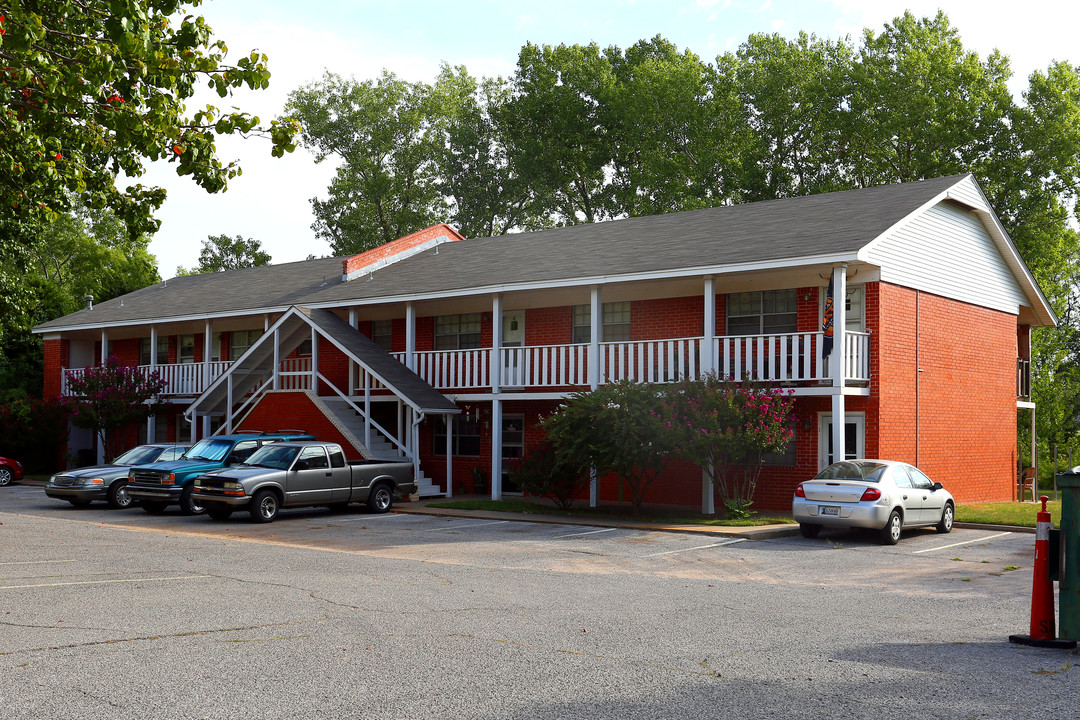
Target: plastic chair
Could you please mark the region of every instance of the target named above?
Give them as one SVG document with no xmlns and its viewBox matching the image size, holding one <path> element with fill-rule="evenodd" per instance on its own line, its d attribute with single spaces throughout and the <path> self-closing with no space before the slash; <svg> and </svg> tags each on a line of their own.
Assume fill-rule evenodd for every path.
<svg viewBox="0 0 1080 720">
<path fill-rule="evenodd" d="M 1021 473 L 1018 486 L 1018 501 L 1024 502 L 1025 490 L 1030 488 L 1031 494 L 1031 502 L 1036 502 L 1036 472 L 1034 467 L 1027 467 Z"/>
</svg>

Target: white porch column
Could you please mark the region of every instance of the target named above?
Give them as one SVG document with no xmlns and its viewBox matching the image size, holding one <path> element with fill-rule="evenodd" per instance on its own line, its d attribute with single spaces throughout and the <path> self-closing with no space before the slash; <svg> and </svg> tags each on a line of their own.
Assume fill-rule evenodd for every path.
<svg viewBox="0 0 1080 720">
<path fill-rule="evenodd" d="M 211 419 L 210 415 L 203 415 L 202 418 L 202 437 L 206 438 L 211 435 Z"/>
<path fill-rule="evenodd" d="M 412 371 L 416 371 L 415 357 L 416 337 L 416 310 L 414 305 L 411 301 L 406 303 L 406 334 L 405 365 Z"/>
<path fill-rule="evenodd" d="M 319 358 L 318 345 L 319 337 L 317 332 L 313 327 L 311 331 L 311 343 L 312 349 L 310 378 L 311 376 L 311 390 L 318 396 L 318 376 Z"/>
<path fill-rule="evenodd" d="M 280 389 L 280 330 L 275 328 L 273 336 L 273 359 L 272 382 L 272 389 L 276 390 Z"/>
<path fill-rule="evenodd" d="M 502 309 L 501 294 L 497 293 L 492 296 L 492 343 L 491 358 L 489 364 L 491 393 L 500 393 L 502 367 L 501 352 L 503 342 L 502 335 Z"/>
<path fill-rule="evenodd" d="M 371 444 L 371 377 L 369 372 L 363 368 L 364 411 L 364 441 L 365 447 L 370 448 Z"/>
<path fill-rule="evenodd" d="M 347 393 L 349 397 L 354 397 L 356 388 L 356 362 L 350 357 L 348 361 L 348 384 Z M 353 329 L 358 331 L 358 314 L 355 308 L 350 308 L 348 320 L 349 324 Z"/>
<path fill-rule="evenodd" d="M 445 446 L 446 468 L 446 499 L 453 498 L 452 442 L 453 426 L 453 422 L 454 415 L 443 415 L 446 426 L 446 439 Z"/>
<path fill-rule="evenodd" d="M 833 382 L 832 411 L 833 462 L 842 461 L 846 456 L 845 437 L 846 439 L 845 400 L 844 393 L 846 360 L 845 356 L 846 346 L 846 265 L 841 265 L 833 268 L 832 274 L 833 294 L 833 332 L 834 342 L 830 360 L 830 372 Z"/>
<path fill-rule="evenodd" d="M 588 376 L 590 388 L 594 390 L 599 386 L 601 379 L 600 341 L 602 332 L 602 295 L 600 286 L 593 286 L 590 291 L 590 339 L 588 369 Z"/>
<path fill-rule="evenodd" d="M 700 351 L 700 373 L 703 374 L 715 372 L 716 368 L 714 356 L 714 343 L 716 323 L 715 280 L 714 276 L 706 276 L 704 282 L 704 330 L 702 344 Z"/>
<path fill-rule="evenodd" d="M 230 372 L 226 379 L 227 401 L 225 420 L 226 433 L 230 435 L 233 431 L 232 419 L 233 421 L 233 405 L 234 401 L 233 390 L 233 382 L 234 376 Z"/>
<path fill-rule="evenodd" d="M 156 371 L 158 362 L 157 353 L 157 349 L 158 337 L 156 325 L 151 325 L 150 330 L 150 360 L 149 364 L 151 373 Z M 147 442 L 151 443 L 155 442 L 156 436 L 156 414 L 150 414 L 147 418 Z"/>
<path fill-rule="evenodd" d="M 202 383 L 202 390 L 207 389 L 211 382 L 211 366 L 213 338 L 212 337 L 212 321 L 206 320 L 204 324 L 204 338 Z"/>
<path fill-rule="evenodd" d="M 100 365 L 104 366 L 109 355 L 108 350 L 108 331 L 103 328 L 100 335 L 101 349 Z"/>
<path fill-rule="evenodd" d="M 708 471 L 703 468 L 702 473 L 702 514 L 707 515 L 715 514 L 715 497 L 713 480 Z"/>
<path fill-rule="evenodd" d="M 590 338 L 588 366 L 588 378 L 591 390 L 595 390 L 599 387 L 601 376 L 600 340 L 602 332 L 602 294 L 600 286 L 593 286 L 590 290 Z M 595 508 L 598 503 L 598 478 L 595 468 L 591 468 L 589 486 L 589 506 Z"/>
<path fill-rule="evenodd" d="M 492 448 L 492 470 L 490 486 L 492 500 L 500 500 L 502 495 L 502 427 L 503 401 L 496 396 L 492 402 L 491 428 Z"/>
<path fill-rule="evenodd" d="M 196 415 L 193 413 L 190 419 L 190 442 L 193 446 L 196 442 L 197 434 Z"/>
</svg>

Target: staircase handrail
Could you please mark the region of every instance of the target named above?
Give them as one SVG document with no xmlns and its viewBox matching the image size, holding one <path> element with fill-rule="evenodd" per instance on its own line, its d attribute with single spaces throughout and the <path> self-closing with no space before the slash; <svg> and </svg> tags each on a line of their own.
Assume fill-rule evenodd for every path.
<svg viewBox="0 0 1080 720">
<path fill-rule="evenodd" d="M 411 461 L 416 461 L 414 454 L 393 435 L 365 413 L 364 410 L 355 403 L 333 383 L 326 378 L 321 372 L 316 371 L 316 375 L 365 420 L 365 422 L 368 422 L 403 453 L 403 455 Z"/>
<path fill-rule="evenodd" d="M 246 418 L 246 414 L 239 421 L 233 422 L 232 419 L 241 415 L 246 407 L 255 400 L 265 394 L 268 386 L 272 384 L 274 378 L 270 377 L 249 394 L 247 398 L 234 412 L 230 406 L 227 422 L 223 423 L 212 435 L 217 435 L 227 428 L 236 429 Z M 248 415 L 256 407 L 253 405 L 248 411 Z"/>
</svg>

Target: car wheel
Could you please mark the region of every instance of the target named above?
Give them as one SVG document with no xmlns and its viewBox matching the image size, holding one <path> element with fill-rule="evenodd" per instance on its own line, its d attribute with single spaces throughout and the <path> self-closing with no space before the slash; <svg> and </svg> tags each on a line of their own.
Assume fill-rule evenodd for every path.
<svg viewBox="0 0 1080 720">
<path fill-rule="evenodd" d="M 804 538 L 816 538 L 821 530 L 821 525 L 805 523 L 800 523 L 800 532 Z"/>
<path fill-rule="evenodd" d="M 256 493 L 251 502 L 249 513 L 254 521 L 262 523 L 269 523 L 277 518 L 279 507 L 279 502 L 275 493 L 270 490 L 263 490 Z"/>
<path fill-rule="evenodd" d="M 140 504 L 146 512 L 157 515 L 164 513 L 167 507 L 167 503 L 152 501 L 144 501 Z"/>
<path fill-rule="evenodd" d="M 393 492 L 389 485 L 381 483 L 373 487 L 369 493 L 366 504 L 369 511 L 376 513 L 386 513 L 392 506 L 394 497 Z"/>
<path fill-rule="evenodd" d="M 193 486 L 190 485 L 182 491 L 180 498 L 180 510 L 182 515 L 194 515 L 204 513 L 204 507 L 193 497 Z"/>
<path fill-rule="evenodd" d="M 125 509 L 131 506 L 132 499 L 127 490 L 127 481 L 114 481 L 109 487 L 107 498 L 108 505 L 112 508 L 117 509 Z"/>
<path fill-rule="evenodd" d="M 0 466 L 0 486 L 6 486 L 12 481 L 13 477 L 13 472 L 9 467 L 5 466 Z"/>
<path fill-rule="evenodd" d="M 890 515 L 886 524 L 880 531 L 880 539 L 883 544 L 894 545 L 898 543 L 901 536 L 902 526 L 902 519 L 899 511 L 893 510 Z"/>
<path fill-rule="evenodd" d="M 86 507 L 90 505 L 91 501 L 84 499 L 68 499 L 69 503 L 76 507 Z"/>
<path fill-rule="evenodd" d="M 229 519 L 234 511 L 228 507 L 209 507 L 206 509 L 206 513 L 212 520 L 219 521 L 224 521 Z"/>
<path fill-rule="evenodd" d="M 936 526 L 937 533 L 949 533 L 951 530 L 953 525 L 955 512 L 952 503 L 946 502 L 941 518 Z"/>
</svg>

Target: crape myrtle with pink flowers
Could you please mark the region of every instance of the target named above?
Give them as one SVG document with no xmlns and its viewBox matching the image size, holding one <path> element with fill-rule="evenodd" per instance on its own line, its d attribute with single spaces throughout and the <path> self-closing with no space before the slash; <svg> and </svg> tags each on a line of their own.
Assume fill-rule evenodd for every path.
<svg viewBox="0 0 1080 720">
<path fill-rule="evenodd" d="M 783 452 L 793 436 L 794 398 L 791 390 L 767 387 L 751 380 L 736 381 L 708 374 L 699 380 L 686 379 L 671 385 L 653 385 L 622 381 L 610 383 L 590 392 L 574 393 L 540 424 L 555 456 L 567 462 L 593 467 L 599 475 L 614 474 L 628 491 L 635 514 L 639 513 L 646 489 L 663 475 L 668 459 L 681 459 L 697 464 L 711 481 L 728 517 L 747 517 L 766 454 Z"/>
<path fill-rule="evenodd" d="M 79 373 L 68 372 L 66 377 L 68 394 L 58 399 L 69 413 L 73 425 L 93 430 L 103 445 L 106 463 L 124 450 L 125 435 L 119 431 L 140 420 L 144 420 L 162 407 L 157 398 L 167 385 L 156 371 L 143 373 L 137 368 L 126 366 L 115 356 L 109 356 L 103 365 L 90 367 Z"/>
</svg>

